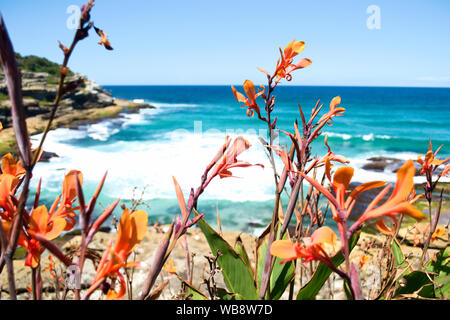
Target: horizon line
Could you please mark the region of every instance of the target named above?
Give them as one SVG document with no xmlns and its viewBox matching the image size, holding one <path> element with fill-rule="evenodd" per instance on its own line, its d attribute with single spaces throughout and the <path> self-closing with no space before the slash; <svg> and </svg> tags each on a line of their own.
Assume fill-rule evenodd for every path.
<svg viewBox="0 0 450 320">
<path fill-rule="evenodd" d="M 402 85 L 396 86 L 398 85 L 294 85 L 288 84 L 283 87 L 346 87 L 353 88 L 351 87 L 368 88 L 401 88 L 434 89 L 450 89 L 450 85 L 448 86 L 424 86 L 416 85 L 418 86 L 413 85 L 409 86 Z M 193 87 L 196 86 L 209 86 L 213 87 L 213 86 L 217 87 L 222 86 L 233 86 L 242 87 L 242 84 L 99 84 L 104 87 L 109 86 L 136 86 L 134 87 L 143 86 L 141 87 L 148 86 L 180 86 L 178 87 L 184 86 L 188 87 L 189 86 Z M 262 85 L 260 84 L 255 84 L 255 87 Z"/>
</svg>

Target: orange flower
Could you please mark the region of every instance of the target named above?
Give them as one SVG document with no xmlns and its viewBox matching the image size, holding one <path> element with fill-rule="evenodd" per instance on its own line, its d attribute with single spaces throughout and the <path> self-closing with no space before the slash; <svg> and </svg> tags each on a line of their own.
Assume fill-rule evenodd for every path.
<svg viewBox="0 0 450 320">
<path fill-rule="evenodd" d="M 205 187 L 215 176 L 219 175 L 221 179 L 222 178 L 233 177 L 232 173 L 229 170 L 236 167 L 241 167 L 260 166 L 263 168 L 265 167 L 261 164 L 252 164 L 243 161 L 239 161 L 237 158 L 240 154 L 250 148 L 251 144 L 241 136 L 238 136 L 234 141 L 232 145 L 228 145 L 225 151 L 221 157 L 216 161 L 214 166 L 208 179 L 205 183 Z"/>
<path fill-rule="evenodd" d="M 3 212 L 0 212 L 2 219 L 8 220 L 12 220 L 15 210 L 15 206 L 11 198 L 15 192 L 15 188 L 18 182 L 17 178 L 10 174 L 0 174 L 0 206 L 3 210 Z"/>
<path fill-rule="evenodd" d="M 332 119 L 333 117 L 338 116 L 342 116 L 346 109 L 342 107 L 337 107 L 339 106 L 341 102 L 341 97 L 337 96 L 332 99 L 332 100 L 330 104 L 330 108 L 328 112 L 321 117 L 318 122 L 318 126 L 319 125 L 326 123 L 331 126 L 333 122 Z"/>
<path fill-rule="evenodd" d="M 367 220 L 385 217 L 390 217 L 396 223 L 395 215 L 402 214 L 406 214 L 418 220 L 425 218 L 423 213 L 411 204 L 417 197 L 410 201 L 406 200 L 413 187 L 413 179 L 415 170 L 412 160 L 408 160 L 397 172 L 397 181 L 393 191 L 388 200 L 376 208 L 375 207 L 390 189 L 390 185 L 384 188 L 373 200 L 355 223 L 350 230 L 353 230 Z M 299 173 L 306 179 L 330 201 L 334 219 L 340 224 L 342 217 L 347 219 L 356 202 L 358 195 L 362 192 L 373 188 L 380 187 L 386 184 L 384 181 L 373 181 L 362 184 L 358 186 L 345 198 L 354 170 L 352 167 L 341 167 L 335 173 L 331 184 L 335 194 L 335 197 L 317 181 L 300 172 Z M 326 176 L 331 177 L 328 171 Z M 329 170 L 329 166 L 326 166 L 326 170 Z"/>
<path fill-rule="evenodd" d="M 31 214 L 29 220 L 29 225 L 26 230 L 28 235 L 21 233 L 17 243 L 28 251 L 25 262 L 25 266 L 36 268 L 39 263 L 41 254 L 46 249 L 40 243 L 39 241 L 34 238 L 34 235 L 39 234 L 49 240 L 52 240 L 58 237 L 64 229 L 66 225 L 65 219 L 61 218 L 52 218 L 49 214 L 46 206 L 42 205 L 34 209 Z"/>
<path fill-rule="evenodd" d="M 10 220 L 14 217 L 15 207 L 11 197 L 15 195 L 16 189 L 21 179 L 25 174 L 25 170 L 22 166 L 20 162 L 16 162 L 12 155 L 9 153 L 2 157 L 1 162 L 0 187 L 0 207 L 4 209 L 0 214 L 3 219 Z"/>
<path fill-rule="evenodd" d="M 81 172 L 76 170 L 72 170 L 67 174 L 66 174 L 63 182 L 62 193 L 54 202 L 50 209 L 50 213 L 53 218 L 62 218 L 66 219 L 67 224 L 66 225 L 65 231 L 69 231 L 73 228 L 76 222 L 75 219 L 75 213 L 74 211 L 78 208 L 73 208 L 77 194 L 77 184 L 76 179 L 77 175 L 81 185 L 83 181 L 83 176 Z"/>
<path fill-rule="evenodd" d="M 336 235 L 331 228 L 324 226 L 319 228 L 309 237 L 303 238 L 303 244 L 291 242 L 290 240 L 277 240 L 273 242 L 270 251 L 272 255 L 282 259 L 281 263 L 283 263 L 300 258 L 304 259 L 304 263 L 314 260 L 318 260 L 323 262 L 328 265 L 331 263 L 330 257 L 334 256 L 340 249 L 340 243 Z"/>
<path fill-rule="evenodd" d="M 426 154 L 424 158 L 424 160 L 422 160 L 422 155 L 418 156 L 417 162 L 422 165 L 421 172 L 421 174 L 425 174 L 428 173 L 431 175 L 440 165 L 444 164 L 449 161 L 450 161 L 450 157 L 444 160 L 436 159 L 436 156 L 442 147 L 442 144 L 433 154 L 431 140 L 429 143 L 429 150 Z M 442 175 L 446 174 L 445 172 L 444 174 L 440 174 Z M 449 170 L 448 167 L 447 170 Z"/>
<path fill-rule="evenodd" d="M 264 86 L 259 86 L 263 89 L 257 93 L 255 91 L 255 87 L 252 81 L 246 80 L 243 85 L 244 90 L 248 98 L 247 98 L 242 94 L 236 90 L 234 86 L 231 86 L 234 95 L 237 101 L 245 104 L 240 107 L 247 107 L 247 115 L 252 118 L 255 111 L 260 119 L 261 117 L 260 110 L 258 105 L 256 102 L 256 98 L 263 94 L 265 89 Z"/>
<path fill-rule="evenodd" d="M 9 174 L 17 178 L 24 176 L 26 172 L 22 165 L 20 161 L 16 162 L 10 152 L 2 157 L 1 164 L 2 173 L 5 174 Z"/>
<path fill-rule="evenodd" d="M 163 268 L 164 268 L 165 271 L 171 274 L 175 274 L 176 272 L 176 268 L 174 266 L 173 261 L 171 258 L 168 263 L 169 264 L 164 264 Z"/>
<path fill-rule="evenodd" d="M 277 83 L 284 78 L 289 81 L 292 79 L 291 72 L 295 71 L 295 70 L 304 68 L 310 65 L 312 62 L 310 59 L 304 58 L 297 63 L 298 64 L 293 64 L 293 60 L 296 56 L 302 52 L 305 46 L 305 42 L 301 41 L 295 41 L 295 39 L 285 47 L 284 52 L 280 49 L 281 58 L 277 62 L 276 69 L 274 74 L 277 78 Z"/>
<path fill-rule="evenodd" d="M 383 195 L 383 191 L 376 197 L 360 217 L 357 222 L 362 223 L 367 220 L 386 216 L 392 218 L 396 223 L 395 215 L 400 214 L 406 214 L 418 220 L 425 218 L 424 214 L 410 203 L 407 199 L 414 185 L 413 179 L 415 172 L 414 164 L 412 160 L 408 160 L 397 172 L 397 181 L 390 197 L 381 205 L 376 208 L 373 207 L 381 200 L 380 194 Z M 389 186 L 385 188 L 386 192 L 389 188 Z"/>
<path fill-rule="evenodd" d="M 436 238 L 443 236 L 445 234 L 445 230 L 446 229 L 438 227 L 440 228 L 437 228 L 435 232 L 432 234 L 431 238 L 431 242 L 433 242 L 437 239 Z"/>
<path fill-rule="evenodd" d="M 359 265 L 361 269 L 365 264 L 365 263 L 369 261 L 370 259 L 367 255 L 363 254 L 360 258 L 359 261 Z"/>
<path fill-rule="evenodd" d="M 119 299 L 125 295 L 126 289 L 126 283 L 124 277 L 119 271 L 122 268 L 127 268 L 139 266 L 141 262 L 127 262 L 128 257 L 132 252 L 137 247 L 144 237 L 147 230 L 148 218 L 146 211 L 135 211 L 130 214 L 128 209 L 125 209 L 121 217 L 115 241 L 114 247 L 112 247 L 112 242 L 110 242 L 102 257 L 97 269 L 95 277 L 91 287 L 95 289 L 99 284 L 104 282 L 108 277 L 119 280 L 120 289 L 117 294 L 113 287 L 108 290 L 107 299 Z"/>
</svg>

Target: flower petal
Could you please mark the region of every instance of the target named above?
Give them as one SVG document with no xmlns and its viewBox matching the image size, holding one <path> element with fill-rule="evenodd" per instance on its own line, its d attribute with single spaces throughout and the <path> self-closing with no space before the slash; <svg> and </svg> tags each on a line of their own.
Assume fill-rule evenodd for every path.
<svg viewBox="0 0 450 320">
<path fill-rule="evenodd" d="M 183 193 L 179 184 L 175 178 L 176 177 L 173 177 L 173 181 L 175 186 L 175 190 L 178 202 L 182 214 L 183 220 L 187 215 L 188 214 L 187 212 L 186 205 Z"/>
<path fill-rule="evenodd" d="M 247 101 L 247 100 L 244 95 L 237 91 L 234 86 L 231 86 L 233 93 L 233 94 L 238 102 L 246 103 Z"/>
<path fill-rule="evenodd" d="M 256 100 L 256 96 L 255 87 L 252 81 L 248 80 L 246 80 L 243 85 L 244 90 L 248 97 L 251 102 L 254 103 Z"/>
<path fill-rule="evenodd" d="M 277 240 L 272 243 L 270 250 L 270 252 L 272 255 L 282 259 L 296 259 L 297 257 L 297 252 L 295 248 L 296 244 L 292 242 L 289 240 Z"/>
<path fill-rule="evenodd" d="M 45 234 L 44 233 L 45 237 L 49 240 L 52 240 L 56 238 L 65 230 L 67 222 L 64 218 L 57 218 L 52 220 L 52 226 L 50 230 Z"/>
<path fill-rule="evenodd" d="M 29 224 L 29 230 L 35 233 L 39 233 L 44 235 L 47 233 L 48 219 L 49 215 L 48 214 L 47 208 L 43 205 L 34 209 L 30 217 Z"/>
<path fill-rule="evenodd" d="M 390 197 L 387 202 L 391 202 L 392 204 L 396 204 L 406 199 L 410 193 L 413 186 L 413 178 L 415 174 L 415 168 L 412 160 L 408 160 L 397 172 L 397 181 L 395 185 L 394 189 Z"/>
<path fill-rule="evenodd" d="M 335 185 L 344 190 L 346 190 L 348 187 L 353 176 L 354 170 L 352 167 L 345 166 L 338 169 L 336 171 L 333 178 L 333 185 Z"/>
</svg>

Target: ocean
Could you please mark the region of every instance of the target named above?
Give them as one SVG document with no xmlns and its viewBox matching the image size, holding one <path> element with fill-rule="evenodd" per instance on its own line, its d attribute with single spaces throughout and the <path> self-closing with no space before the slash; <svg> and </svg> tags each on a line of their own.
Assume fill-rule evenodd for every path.
<svg viewBox="0 0 450 320">
<path fill-rule="evenodd" d="M 142 109 L 136 113 L 122 113 L 120 117 L 82 126 L 78 130 L 61 128 L 50 132 L 43 148 L 59 155 L 46 163 L 39 163 L 34 172 L 34 177 L 42 177 L 43 201 L 50 204 L 60 192 L 64 174 L 73 168 L 83 171 L 85 197 L 90 197 L 104 173 L 109 172 L 95 214 L 119 197 L 128 207 L 132 200 L 142 200 L 141 208 L 148 211 L 150 222 L 169 223 L 179 210 L 175 195 L 172 176 L 179 182 L 187 200 L 191 188 L 197 188 L 204 169 L 223 143 L 226 134 L 234 137 L 242 134 L 253 146 L 239 158 L 252 163 L 262 163 L 265 167 L 236 168 L 233 172 L 237 178 L 215 179 L 200 198 L 198 207 L 210 223 L 215 224 L 217 211 L 219 211 L 223 230 L 252 231 L 263 226 L 271 220 L 274 195 L 273 172 L 257 135 L 267 138 L 266 125 L 255 117 L 251 118 L 235 99 L 229 86 L 104 86 L 114 97 L 131 100 L 138 99 L 153 105 L 156 109 Z M 278 117 L 277 127 L 292 132 L 295 119 L 301 122 L 298 107 L 299 103 L 307 117 L 319 98 L 324 105 L 321 114 L 327 111 L 332 98 L 339 95 L 346 110 L 343 117 L 334 117 L 334 123 L 323 130 L 333 151 L 348 158 L 355 169 L 354 181 L 362 182 L 377 180 L 395 181 L 395 174 L 389 171 L 377 172 L 361 169 L 370 157 L 380 156 L 415 160 L 419 154 L 425 154 L 428 149 L 428 140 L 432 140 L 434 150 L 441 145 L 440 158 L 450 157 L 450 88 L 345 87 L 279 86 L 275 90 L 276 104 L 273 114 Z M 322 155 L 327 151 L 321 135 L 313 145 L 313 154 Z M 284 134 L 280 133 L 279 144 L 290 143 Z M 31 137 L 34 145 L 39 141 L 40 135 Z M 281 170 L 281 161 L 277 160 L 276 167 Z M 423 181 L 422 177 L 416 177 L 415 182 Z M 39 179 L 34 179 L 33 190 Z M 119 208 L 114 213 L 120 217 Z M 242 87 L 235 86 L 242 93 Z M 261 99 L 260 108 L 264 109 Z"/>
</svg>

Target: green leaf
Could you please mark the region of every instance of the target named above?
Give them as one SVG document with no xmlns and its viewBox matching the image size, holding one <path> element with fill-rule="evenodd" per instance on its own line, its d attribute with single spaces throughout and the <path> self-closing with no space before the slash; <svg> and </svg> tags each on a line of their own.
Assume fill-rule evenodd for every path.
<svg viewBox="0 0 450 320">
<path fill-rule="evenodd" d="M 220 253 L 217 259 L 217 263 L 221 267 L 224 280 L 228 288 L 231 292 L 240 294 L 244 299 L 253 300 L 257 300 L 258 296 L 251 269 L 246 264 L 243 259 L 219 234 L 208 225 L 204 219 L 200 219 L 197 224 L 200 228 L 205 236 L 213 254 L 217 257 L 218 251 Z M 197 217 L 198 213 L 194 211 L 194 213 Z"/>
<path fill-rule="evenodd" d="M 391 248 L 393 255 L 395 259 L 397 269 L 398 268 L 403 268 L 407 266 L 408 265 L 406 261 L 400 246 L 399 245 L 396 239 L 393 239 L 391 246 Z"/>
<path fill-rule="evenodd" d="M 209 298 L 203 293 L 198 289 L 196 288 L 190 283 L 177 274 L 176 274 L 179 280 L 183 283 L 184 283 L 186 289 L 185 293 L 185 297 L 189 297 L 192 300 L 209 300 Z"/>
<path fill-rule="evenodd" d="M 344 281 L 343 286 L 345 295 L 346 295 L 347 300 L 353 300 L 353 297 L 351 289 L 349 283 L 346 281 Z"/>
<path fill-rule="evenodd" d="M 434 292 L 437 298 L 441 298 L 450 299 L 450 247 L 448 247 L 439 251 L 426 265 L 426 269 L 429 275 L 434 275 L 434 285 L 435 289 Z"/>
<path fill-rule="evenodd" d="M 417 293 L 419 296 L 427 298 L 434 298 L 434 289 L 433 285 L 431 281 L 425 272 L 419 271 L 414 271 L 402 278 L 404 280 L 404 284 L 398 288 L 395 294 L 395 297 L 405 294 L 412 294 Z"/>
<path fill-rule="evenodd" d="M 408 262 L 407 262 L 399 244 L 397 240 L 395 239 L 394 238 L 391 244 L 391 249 L 393 254 L 397 269 L 404 269 L 404 271 L 396 278 L 399 279 L 405 276 L 411 272 L 410 268 L 408 268 Z"/>
<path fill-rule="evenodd" d="M 441 298 L 443 298 L 447 300 L 450 298 L 450 275 L 443 275 L 434 278 L 435 288 L 435 293 L 436 297 Z"/>
<path fill-rule="evenodd" d="M 244 300 L 244 299 L 240 294 L 236 293 L 231 293 L 226 290 L 222 288 L 217 288 L 217 293 L 218 297 L 222 300 Z"/>
<path fill-rule="evenodd" d="M 240 236 L 239 235 L 236 239 L 234 248 L 237 253 L 238 253 L 252 273 L 252 277 L 254 278 L 253 270 L 250 263 L 250 260 L 243 244 L 242 240 Z"/>
<path fill-rule="evenodd" d="M 280 299 L 280 298 L 295 275 L 294 270 L 295 272 L 294 264 L 292 261 L 282 264 L 279 263 L 284 259 L 276 258 L 274 260 L 274 264 L 270 278 L 270 287 L 269 291 L 270 295 L 266 294 L 266 299 L 276 300 Z M 268 241 L 266 241 L 259 247 L 259 256 L 260 258 L 258 262 L 258 283 L 261 283 L 262 273 L 264 266 L 265 259 L 267 251 Z M 284 238 L 286 238 L 286 234 Z"/>
<path fill-rule="evenodd" d="M 325 283 L 329 276 L 331 275 L 332 271 L 330 268 L 321 262 L 320 262 L 313 275 L 309 282 L 300 289 L 297 296 L 297 300 L 314 300 L 316 296 Z M 331 260 L 336 267 L 337 267 L 346 260 L 345 259 L 341 251 L 334 256 Z M 359 239 L 360 232 L 355 232 L 350 240 L 350 245 L 349 247 L 351 251 L 357 243 Z"/>
<path fill-rule="evenodd" d="M 450 275 L 450 247 L 443 249 L 436 254 L 427 264 L 426 266 L 426 270 L 430 273 L 435 273 L 441 275 Z"/>
</svg>

